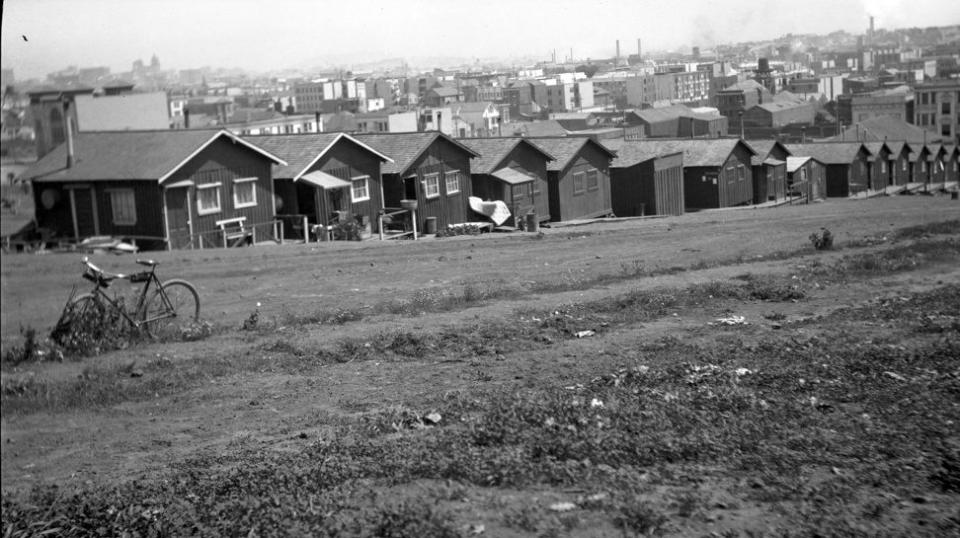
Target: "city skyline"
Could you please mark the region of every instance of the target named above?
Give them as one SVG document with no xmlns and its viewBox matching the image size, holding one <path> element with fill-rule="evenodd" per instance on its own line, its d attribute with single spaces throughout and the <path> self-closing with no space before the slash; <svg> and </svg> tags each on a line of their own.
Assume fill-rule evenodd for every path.
<svg viewBox="0 0 960 538">
<path fill-rule="evenodd" d="M 7 0 L 4 4 L 2 36 L 2 65 L 13 69 L 18 79 L 38 78 L 68 66 L 107 66 L 114 72 L 128 71 L 136 58 L 147 62 L 156 53 L 164 68 L 237 67 L 252 71 L 307 69 L 325 64 L 345 66 L 391 58 L 434 57 L 549 59 L 554 50 L 559 61 L 571 54 L 578 60 L 613 56 L 619 38 L 622 56 L 636 52 L 638 37 L 645 51 L 773 39 L 789 33 L 824 34 L 839 30 L 862 34 L 874 15 L 877 28 L 921 27 L 960 24 L 960 4 L 946 0 L 870 0 L 854 2 L 805 1 L 802 12 L 773 4 L 739 0 L 718 1 L 680 0 L 671 3 L 607 1 L 592 2 L 589 10 L 571 0 L 520 2 L 493 0 L 482 7 L 417 0 L 403 5 L 373 0 L 362 11 L 342 3 L 281 0 L 270 2 L 208 0 L 192 3 L 181 0 L 124 2 L 117 0 L 70 2 L 62 0 Z"/>
</svg>

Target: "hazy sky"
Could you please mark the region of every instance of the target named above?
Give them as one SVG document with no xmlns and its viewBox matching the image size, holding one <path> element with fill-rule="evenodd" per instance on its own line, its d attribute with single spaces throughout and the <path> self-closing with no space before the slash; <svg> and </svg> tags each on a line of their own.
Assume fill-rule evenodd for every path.
<svg viewBox="0 0 960 538">
<path fill-rule="evenodd" d="M 348 68 L 350 62 L 392 57 L 457 56 L 480 58 L 530 56 L 547 59 L 554 48 L 560 60 L 573 48 L 574 58 L 613 56 L 616 39 L 620 39 L 622 54 L 635 53 L 638 37 L 647 50 L 773 38 L 788 33 L 826 33 L 840 29 L 860 33 L 868 26 L 868 14 L 875 15 L 877 28 L 960 24 L 960 0 L 563 0 L 317 0 L 3 0 L 2 65 L 13 68 L 18 79 L 38 77 L 67 66 L 109 66 L 113 72 L 128 71 L 136 58 L 147 62 L 155 52 L 164 68 L 241 67 L 255 70 L 316 65 L 322 58 L 333 57 Z"/>
</svg>

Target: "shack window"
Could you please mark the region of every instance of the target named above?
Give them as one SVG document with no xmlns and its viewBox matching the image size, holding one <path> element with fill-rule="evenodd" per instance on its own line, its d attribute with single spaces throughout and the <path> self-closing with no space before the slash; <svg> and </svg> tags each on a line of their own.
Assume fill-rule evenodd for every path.
<svg viewBox="0 0 960 538">
<path fill-rule="evenodd" d="M 351 181 L 351 197 L 353 203 L 365 201 L 370 199 L 368 181 L 370 176 L 366 175 L 352 178 Z"/>
<path fill-rule="evenodd" d="M 258 178 L 254 177 L 240 178 L 233 180 L 233 202 L 235 208 L 253 207 L 257 205 L 256 190 L 256 182 Z"/>
<path fill-rule="evenodd" d="M 448 171 L 445 175 L 446 191 L 448 195 L 460 192 L 460 173 L 457 169 L 452 171 Z"/>
<path fill-rule="evenodd" d="M 136 214 L 135 197 L 133 189 L 111 189 L 107 191 L 110 199 L 112 214 L 112 221 L 114 225 L 135 225 L 137 219 Z"/>
<path fill-rule="evenodd" d="M 573 193 L 576 195 L 583 194 L 585 191 L 585 175 L 583 172 L 573 173 Z"/>
<path fill-rule="evenodd" d="M 599 189 L 599 175 L 598 170 L 592 169 L 586 172 L 586 183 L 587 189 L 591 191 Z"/>
<path fill-rule="evenodd" d="M 197 186 L 197 210 L 199 215 L 206 215 L 220 212 L 221 208 L 220 193 L 220 188 L 221 184 L 218 182 Z"/>
<path fill-rule="evenodd" d="M 745 165 L 741 164 L 737 166 L 737 177 L 738 181 L 745 181 L 746 177 L 745 176 Z"/>
<path fill-rule="evenodd" d="M 902 162 L 902 171 L 906 172 L 908 167 L 908 161 L 905 159 L 904 159 L 900 162 Z"/>
<path fill-rule="evenodd" d="M 433 173 L 424 176 L 424 190 L 426 198 L 432 198 L 439 197 L 440 193 L 439 182 L 439 174 Z"/>
</svg>

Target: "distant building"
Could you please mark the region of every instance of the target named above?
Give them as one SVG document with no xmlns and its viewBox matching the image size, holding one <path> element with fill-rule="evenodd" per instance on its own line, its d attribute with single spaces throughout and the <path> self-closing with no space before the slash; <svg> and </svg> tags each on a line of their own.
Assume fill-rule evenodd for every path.
<svg viewBox="0 0 960 538">
<path fill-rule="evenodd" d="M 740 130 L 740 116 L 747 110 L 757 105 L 772 102 L 774 96 L 764 87 L 752 79 L 729 86 L 716 94 L 716 107 L 722 115 L 728 118 L 730 128 L 736 131 Z"/>
<path fill-rule="evenodd" d="M 960 79 L 951 79 L 928 82 L 915 85 L 914 117 L 916 125 L 951 143 L 960 143 L 960 114 L 957 109 L 960 105 Z"/>
<path fill-rule="evenodd" d="M 34 129 L 38 159 L 66 140 L 66 130 L 69 123 L 73 132 L 88 131 L 138 129 L 170 129 L 170 120 L 167 98 L 164 92 L 137 94 L 131 92 L 133 85 L 119 85 L 102 88 L 98 91 L 89 87 L 63 88 L 42 88 L 29 92 L 30 102 L 30 113 L 34 120 Z"/>
<path fill-rule="evenodd" d="M 861 122 L 870 118 L 881 116 L 888 116 L 905 121 L 909 121 L 908 108 L 908 95 L 904 93 L 894 94 L 880 92 L 878 93 L 856 94 L 851 95 L 845 94 L 837 97 L 837 111 L 839 119 L 844 125 L 849 125 L 855 122 Z"/>
</svg>

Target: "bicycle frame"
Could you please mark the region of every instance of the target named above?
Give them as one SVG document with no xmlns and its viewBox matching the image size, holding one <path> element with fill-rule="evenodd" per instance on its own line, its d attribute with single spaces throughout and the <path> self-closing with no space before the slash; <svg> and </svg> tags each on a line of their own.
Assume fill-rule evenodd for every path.
<svg viewBox="0 0 960 538">
<path fill-rule="evenodd" d="M 83 277 L 95 283 L 91 293 L 94 297 L 101 298 L 107 302 L 113 309 L 117 311 L 134 327 L 138 329 L 143 325 L 162 319 L 176 316 L 175 310 L 155 271 L 156 265 L 137 262 L 150 267 L 149 272 L 144 272 L 128 275 L 113 275 L 109 278 L 105 278 L 103 272 L 94 266 L 85 257 L 84 262 L 89 269 L 83 273 Z M 136 304 L 136 308 L 131 311 L 139 318 L 139 313 L 144 312 L 143 319 L 138 320 L 131 316 L 119 301 L 111 298 L 104 290 L 108 287 L 110 282 L 116 279 L 128 280 L 132 284 L 139 283 L 140 279 L 144 279 L 144 284 L 141 289 Z M 152 284 L 163 301 L 164 309 L 159 315 L 147 318 L 145 310 L 147 306 L 148 294 Z"/>
</svg>

